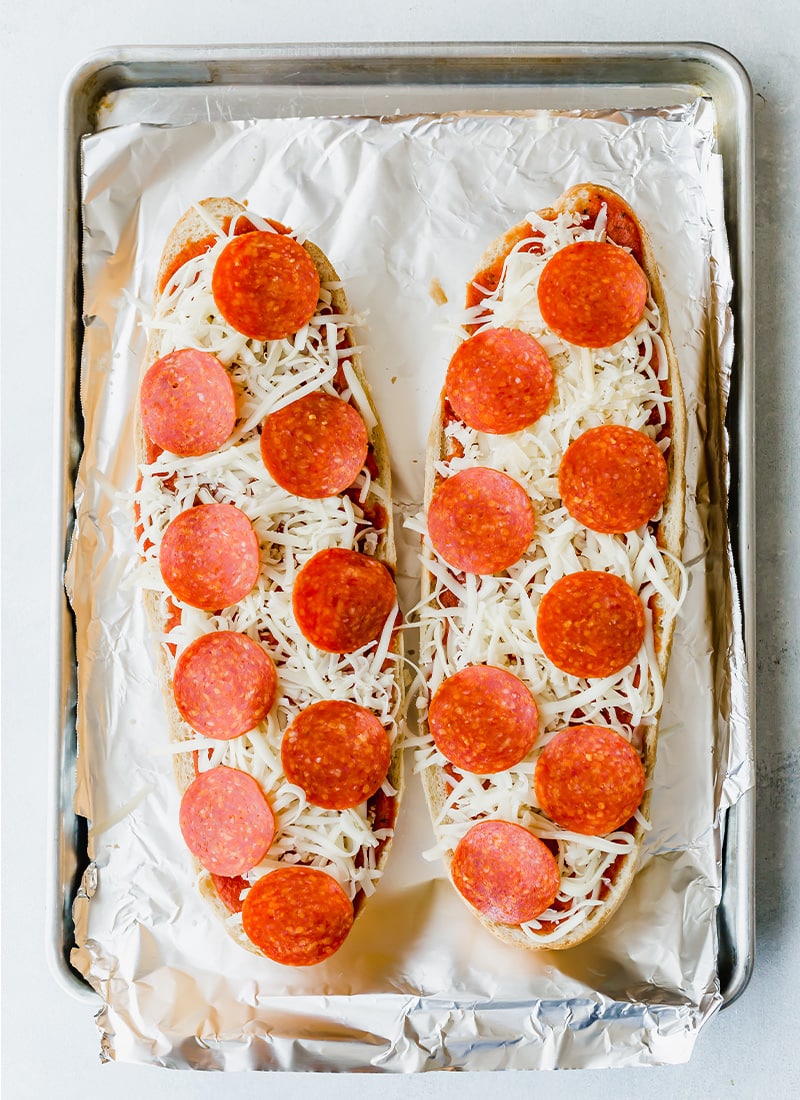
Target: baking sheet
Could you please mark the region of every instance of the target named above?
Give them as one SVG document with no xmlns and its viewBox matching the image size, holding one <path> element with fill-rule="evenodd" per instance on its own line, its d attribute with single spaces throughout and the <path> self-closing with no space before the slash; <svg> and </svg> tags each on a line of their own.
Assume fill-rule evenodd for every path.
<svg viewBox="0 0 800 1100">
<path fill-rule="evenodd" d="M 428 994 L 433 990 L 448 989 L 448 976 L 451 972 L 450 967 L 453 956 L 464 950 L 472 951 L 472 939 L 471 934 L 465 942 L 458 937 L 453 937 L 452 949 L 442 956 L 442 945 L 436 943 L 426 944 L 424 937 L 415 939 L 414 950 L 415 956 L 419 947 L 419 959 L 427 960 L 428 966 L 425 976 L 431 983 L 410 981 L 410 986 L 406 986 L 407 966 L 401 966 L 403 973 L 397 980 L 391 979 L 388 989 L 393 990 L 397 985 L 416 998 L 421 998 L 418 1004 L 423 1005 L 423 1019 L 428 1019 L 431 1012 L 435 1014 L 434 1019 L 442 1012 L 442 1000 L 437 998 L 431 1006 L 428 1002 Z M 486 952 L 485 974 L 481 973 L 472 981 L 466 980 L 459 987 L 459 992 L 465 992 L 483 1001 L 486 997 L 495 1000 L 500 997 L 502 1005 L 507 1003 L 507 993 L 512 992 L 512 1008 L 499 1010 L 492 1005 L 491 1010 L 484 1008 L 482 1012 L 491 1014 L 492 1021 L 500 1021 L 498 1028 L 502 1033 L 505 1023 L 511 1023 L 508 1016 L 519 1021 L 519 1006 L 525 1004 L 529 1009 L 530 1001 L 530 988 L 519 990 L 504 986 L 504 982 L 511 976 L 512 986 L 516 975 L 509 975 L 509 970 L 517 971 L 518 966 L 505 966 L 492 955 L 499 946 L 489 941 L 485 947 L 482 943 L 480 948 Z M 337 251 L 338 246 L 335 222 L 323 216 L 315 219 L 314 237 L 325 246 L 326 250 L 339 267 L 351 298 L 358 302 L 364 298 L 364 290 L 369 289 L 368 299 L 370 306 L 371 316 L 368 320 L 368 329 L 372 336 L 375 313 L 380 316 L 387 306 L 375 297 L 369 276 L 369 263 L 360 272 L 358 261 L 353 259 L 358 250 L 348 241 L 349 248 L 342 249 L 345 259 L 341 261 Z M 508 200 L 507 207 L 498 209 L 495 213 L 496 221 L 494 226 L 481 227 L 479 232 L 475 234 L 472 241 L 457 242 L 453 244 L 444 234 L 441 240 L 442 249 L 448 242 L 449 253 L 442 253 L 438 245 L 436 251 L 440 254 L 452 255 L 451 243 L 456 250 L 461 247 L 463 251 L 458 257 L 458 262 L 454 261 L 451 267 L 466 271 L 470 271 L 475 255 L 481 251 L 486 240 L 506 228 L 507 224 L 518 219 L 519 213 L 533 207 L 548 204 L 562 188 L 560 178 L 559 184 L 555 191 L 550 180 L 533 202 L 527 197 L 527 205 L 519 206 L 518 200 Z M 147 220 L 140 204 L 135 213 L 135 233 L 130 226 L 131 234 L 127 242 L 135 241 L 140 243 L 142 251 L 148 254 L 152 263 L 157 262 L 157 256 L 164 236 L 183 207 L 179 204 L 207 193 L 201 189 L 192 196 L 175 196 L 173 209 L 166 209 L 161 223 L 154 219 Z M 544 1061 L 536 1064 L 546 1064 L 549 1057 L 555 1057 L 555 1064 L 561 1065 L 572 1064 L 592 1064 L 585 1062 L 575 1062 L 569 1059 L 589 1057 L 586 1053 L 578 1054 L 574 1051 L 566 1051 L 572 1040 L 572 1030 L 566 1033 L 562 1032 L 560 1038 L 553 1038 L 559 1033 L 550 1030 L 554 1023 L 551 1012 L 544 1012 L 545 1005 L 538 999 L 538 1008 L 533 1019 L 539 1019 L 539 1013 L 543 1013 L 539 1022 L 548 1038 L 548 1042 L 536 1045 L 541 1047 L 540 1054 Z M 655 1044 L 657 1048 L 656 1053 L 649 1055 L 657 1060 L 673 1060 L 677 1056 L 676 1052 L 683 1047 L 681 1036 L 686 1033 L 687 1021 L 683 1014 L 683 1005 L 680 1004 L 674 1014 L 660 1015 L 657 1030 L 662 1038 Z M 416 883 L 417 888 L 425 882 L 425 889 L 414 902 L 411 915 L 418 921 L 420 914 L 424 916 L 441 905 L 442 913 L 448 913 L 447 919 L 463 920 L 460 906 L 457 902 L 452 914 L 453 904 L 451 893 L 446 891 L 444 895 L 435 882 L 430 886 L 430 868 L 425 868 L 426 879 L 420 876 Z M 413 263 L 405 265 L 407 269 L 398 273 L 404 280 L 404 294 L 410 288 L 412 295 L 416 292 L 419 299 L 415 304 L 425 319 L 426 325 L 430 321 L 437 323 L 430 315 L 437 312 L 428 299 L 423 300 L 423 293 L 427 288 L 425 281 L 426 272 L 424 262 L 417 267 Z M 397 870 L 394 875 L 399 876 L 399 881 L 392 883 L 390 878 L 385 884 L 386 892 L 386 901 L 385 912 L 376 917 L 374 928 L 385 926 L 387 918 L 391 923 L 394 904 L 392 897 L 393 889 L 400 892 L 409 887 L 414 889 L 415 885 L 414 879 L 404 882 L 402 871 Z M 588 1014 L 583 1017 L 584 1035 L 591 1035 L 591 1029 L 587 1030 L 588 1021 L 595 1020 L 600 1023 L 609 1023 L 610 1015 L 613 1005 L 607 1005 L 600 1011 L 596 1001 L 591 995 L 584 1009 Z M 459 1051 L 462 1057 L 466 1057 L 459 1045 L 459 1031 L 461 1024 L 455 1024 L 449 1028 L 446 1054 L 438 1055 L 433 1064 L 449 1064 L 449 1058 L 456 1057 L 458 1065 Z M 434 345 L 436 352 L 436 363 L 430 369 L 441 373 L 448 356 L 444 342 L 451 339 L 451 332 L 443 329 L 434 339 L 440 342 Z M 381 382 L 375 386 L 378 406 L 397 409 L 397 388 L 387 390 L 386 394 L 381 393 Z M 248 194 L 254 208 L 276 212 L 266 203 L 273 199 L 273 195 L 257 195 L 256 189 L 252 187 L 249 194 L 241 190 L 239 194 Z M 732 792 L 723 795 L 723 799 L 735 799 L 738 793 L 747 789 L 748 777 L 746 767 L 733 781 Z M 669 1003 L 669 993 L 665 998 L 660 995 L 664 992 L 661 987 L 670 985 L 670 980 L 662 981 L 655 975 L 650 975 L 653 980 L 649 984 L 645 982 L 647 996 L 654 990 L 658 990 L 656 997 Z M 458 300 L 463 281 L 463 277 L 452 276 L 452 287 L 448 286 L 447 272 L 442 278 L 442 272 L 438 270 L 437 275 L 446 286 L 454 299 Z M 426 817 L 424 807 L 420 804 L 415 807 L 406 804 L 404 816 L 411 817 L 413 812 L 415 823 L 424 822 Z M 299 1041 L 299 1046 L 291 1057 L 281 1063 L 290 1068 L 296 1068 L 303 1063 L 303 1043 Z M 119 242 L 100 242 L 100 251 L 107 251 L 106 261 L 111 257 L 117 257 L 121 254 Z M 419 398 L 423 405 L 420 416 L 411 418 L 423 431 L 427 430 L 428 409 L 424 407 L 424 401 L 430 398 L 424 395 Z M 710 892 L 719 900 L 719 878 L 714 857 L 711 861 L 714 866 L 709 869 L 709 882 L 715 883 Z M 414 486 L 409 481 L 398 494 L 406 505 L 414 504 Z M 714 990 L 709 994 L 710 1002 L 704 1004 L 701 1010 L 705 1016 L 719 1001 L 719 992 Z M 388 1068 L 422 1068 L 414 1063 L 414 1058 L 406 1058 L 407 1064 L 400 1066 L 392 1065 L 392 1058 L 384 1058 Z M 358 1044 L 353 1045 L 353 1031 L 342 1031 L 342 1042 L 346 1042 L 352 1049 L 351 1054 L 358 1049 Z M 353 979 L 355 990 L 359 990 L 359 966 L 351 969 L 348 980 Z M 386 418 L 388 428 L 396 422 L 396 432 L 403 424 L 403 420 L 393 415 Z M 361 1010 L 351 1002 L 347 1010 L 355 1015 L 348 1015 L 348 1020 L 358 1019 Z M 576 1006 L 582 1002 L 581 998 L 570 998 L 571 1011 L 578 1014 L 572 1018 L 576 1019 L 581 1015 Z M 674 838 L 667 836 L 661 838 L 667 846 L 663 854 L 668 860 L 672 857 L 668 847 Z M 540 997 L 558 992 L 549 988 L 546 984 L 536 990 Z M 387 1020 L 391 1021 L 399 1006 L 395 1002 L 387 1010 Z M 120 176 L 122 193 L 130 187 L 130 178 L 125 184 L 124 176 Z M 568 177 L 563 182 L 563 186 L 576 182 L 582 176 L 572 177 Z M 642 209 L 643 217 L 648 224 L 648 215 L 653 216 L 654 210 Z M 378 1029 L 383 1035 L 392 1031 L 392 1025 L 388 1023 L 384 1030 Z M 624 970 L 620 980 L 623 987 L 629 975 Z M 424 1029 L 419 1029 L 419 1041 L 424 1043 Z M 405 926 L 408 913 L 403 911 L 401 924 Z M 659 905 L 659 915 L 669 916 L 669 907 L 662 912 Z M 297 224 L 303 223 L 287 214 L 286 218 Z M 401 337 L 403 327 L 400 323 L 395 334 Z M 122 334 L 123 342 L 128 339 L 128 328 Z M 91 303 L 90 313 L 95 316 L 94 310 L 97 303 Z M 704 692 L 700 691 L 698 702 L 707 697 Z M 708 936 L 709 928 L 705 927 L 701 938 Z M 539 1025 L 535 1023 L 531 1035 L 535 1034 Z M 634 205 L 639 201 L 638 195 L 633 195 Z M 142 279 L 142 287 L 146 286 L 146 274 Z M 111 186 L 109 193 L 112 196 L 117 194 Z M 197 1064 L 197 1056 L 195 1051 L 194 1057 L 192 1064 Z M 415 402 L 417 398 L 416 393 L 411 408 L 416 408 Z M 694 945 L 690 944 L 688 950 L 691 955 Z M 676 997 L 681 1002 L 683 990 Z M 418 838 L 425 847 L 425 838 Z M 529 181 L 526 185 L 526 196 L 531 194 L 527 188 Z M 207 149 L 208 144 L 204 138 L 203 146 Z M 416 1024 L 408 1023 L 413 1031 Z M 133 293 L 139 293 L 139 288 L 134 288 Z M 373 992 L 368 983 L 367 992 Z M 697 1002 L 702 1004 L 703 999 L 702 995 Z M 230 185 L 230 176 L 228 176 L 230 190 L 235 190 Z M 129 172 L 131 167 L 130 162 L 126 165 Z M 226 165 L 226 172 L 230 167 L 230 161 Z M 580 971 L 581 964 L 579 959 L 577 967 Z M 286 206 L 291 206 L 291 200 L 288 200 Z M 407 413 L 409 409 L 404 406 L 403 411 Z M 474 1062 L 474 1058 L 468 1058 L 468 1062 Z M 104 119 L 102 124 L 108 124 L 108 120 Z M 615 179 L 609 179 L 610 183 L 614 184 Z M 123 244 L 122 251 L 129 246 Z M 374 265 L 375 255 L 370 261 Z M 424 1064 L 428 1063 L 430 1059 L 424 1059 Z M 397 441 L 391 441 L 393 448 Z M 418 447 L 417 439 L 413 449 Z M 147 290 L 143 290 L 143 295 L 148 294 Z M 377 380 L 373 374 L 373 384 Z M 514 992 L 518 992 L 518 997 L 514 997 Z M 245 186 L 250 187 L 249 179 Z M 402 376 L 395 372 L 396 378 Z M 408 963 L 404 954 L 403 961 Z M 395 459 L 395 471 L 398 464 Z M 667 1041 L 671 1037 L 672 1045 Z M 547 131 L 547 124 L 542 128 Z M 393 865 L 390 865 L 391 876 Z M 369 1001 L 374 1002 L 372 995 Z M 458 1004 L 463 1003 L 460 997 Z M 260 1059 L 254 1056 L 255 1062 Z M 210 186 L 205 190 L 213 190 Z M 577 953 L 569 953 L 573 957 Z M 293 1067 L 288 1065 L 294 1061 Z M 647 202 L 643 199 L 645 208 Z M 147 231 L 142 233 L 142 227 Z M 645 880 L 644 874 L 640 879 Z M 333 244 L 329 240 L 332 236 Z M 292 1019 L 296 1019 L 295 1012 Z M 473 978 L 471 973 L 468 978 Z M 498 1049 L 502 1047 L 502 1041 Z"/>
</svg>

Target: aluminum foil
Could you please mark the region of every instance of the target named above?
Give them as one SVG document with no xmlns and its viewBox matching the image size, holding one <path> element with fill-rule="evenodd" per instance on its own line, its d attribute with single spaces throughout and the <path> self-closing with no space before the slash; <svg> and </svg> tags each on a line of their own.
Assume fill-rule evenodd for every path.
<svg viewBox="0 0 800 1100">
<path fill-rule="evenodd" d="M 83 256 L 85 340 L 80 393 L 85 419 L 84 451 L 76 487 L 77 522 L 66 582 L 76 615 L 79 670 L 79 752 L 76 811 L 89 819 L 89 868 L 74 908 L 77 945 L 72 961 L 103 998 L 98 1020 L 104 1057 L 176 1067 L 404 1071 L 451 1068 L 599 1067 L 688 1060 L 699 1030 L 720 1005 L 715 914 L 721 896 L 721 812 L 753 784 L 743 645 L 724 511 L 728 468 L 723 420 L 733 349 L 730 266 L 724 227 L 721 161 L 714 151 L 712 107 L 704 100 L 675 110 L 464 115 L 397 118 L 295 118 L 231 121 L 165 125 L 131 124 L 125 99 L 107 106 L 104 127 L 83 144 Z M 149 304 L 163 242 L 183 210 L 204 196 L 229 194 L 307 234 L 330 256 L 363 323 L 364 363 L 387 434 L 394 474 L 402 599 L 407 609 L 417 600 L 418 540 L 402 521 L 421 509 L 426 435 L 452 347 L 466 280 L 487 243 L 531 211 L 550 204 L 569 186 L 588 180 L 615 187 L 632 203 L 651 236 L 663 278 L 689 415 L 685 559 L 691 583 L 673 649 L 660 737 L 650 831 L 631 893 L 613 920 L 594 938 L 569 952 L 521 952 L 490 937 L 456 896 L 441 865 L 421 858 L 434 839 L 412 758 L 407 760 L 407 789 L 386 876 L 342 950 L 321 966 L 296 971 L 260 959 L 234 945 L 197 893 L 177 824 L 178 804 L 151 638 L 140 593 L 130 581 L 136 565 L 131 499 L 135 476 L 133 414 Z M 430 292 L 435 279 L 449 300 L 440 306 Z"/>
</svg>

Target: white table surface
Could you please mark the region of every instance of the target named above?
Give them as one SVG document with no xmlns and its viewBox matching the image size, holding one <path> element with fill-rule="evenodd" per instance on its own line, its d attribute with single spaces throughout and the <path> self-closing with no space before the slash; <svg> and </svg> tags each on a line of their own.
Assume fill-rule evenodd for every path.
<svg viewBox="0 0 800 1100">
<path fill-rule="evenodd" d="M 369 1096 L 472 1100 L 488 1095 L 584 1098 L 769 1097 L 773 1100 L 800 1094 L 800 1014 L 796 992 L 800 976 L 800 829 L 800 728 L 797 684 L 800 594 L 796 571 L 800 479 L 791 471 L 800 456 L 795 412 L 800 402 L 797 195 L 800 188 L 800 10 L 792 0 L 762 0 L 757 4 L 686 0 L 648 5 L 623 0 L 546 2 L 497 0 L 354 0 L 285 2 L 236 0 L 137 0 L 123 5 L 101 0 L 31 0 L 5 4 L 0 15 L 0 79 L 2 83 L 2 330 L 3 521 L 2 931 L 2 1076 L 7 1098 L 76 1098 L 246 1097 L 268 1088 L 297 1098 Z M 52 389 L 57 292 L 58 95 L 68 72 L 91 51 L 118 44 L 418 41 L 664 40 L 713 42 L 735 53 L 750 73 L 755 92 L 757 264 L 757 530 L 759 542 L 757 643 L 758 742 L 757 959 L 754 977 L 742 998 L 709 1022 L 688 1065 L 647 1070 L 577 1071 L 571 1073 L 435 1074 L 404 1077 L 180 1073 L 122 1064 L 99 1065 L 99 1038 L 90 1007 L 68 996 L 56 984 L 46 964 L 44 916 L 47 806 L 46 759 L 53 730 L 48 727 L 48 640 L 50 633 L 50 530 Z"/>
</svg>

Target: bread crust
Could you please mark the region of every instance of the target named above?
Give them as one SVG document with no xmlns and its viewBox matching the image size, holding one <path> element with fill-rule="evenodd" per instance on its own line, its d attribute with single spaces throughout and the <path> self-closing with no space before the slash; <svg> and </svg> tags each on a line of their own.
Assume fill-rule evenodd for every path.
<svg viewBox="0 0 800 1100">
<path fill-rule="evenodd" d="M 671 591 L 676 597 L 681 587 L 681 570 L 672 558 L 680 560 L 684 535 L 686 424 L 685 405 L 678 364 L 670 333 L 664 292 L 651 241 L 632 208 L 615 191 L 592 183 L 584 183 L 568 189 L 554 206 L 538 211 L 540 217 L 551 222 L 562 214 L 583 211 L 599 201 L 620 208 L 637 228 L 641 243 L 641 263 L 661 318 L 661 333 L 669 368 L 668 386 L 671 399 L 665 428 L 671 438 L 667 457 L 668 487 L 658 528 L 658 543 L 667 554 L 665 561 Z M 577 928 L 555 941 L 537 944 L 518 927 L 502 925 L 490 920 L 461 899 L 491 933 L 506 943 L 531 950 L 563 950 L 583 943 L 602 928 L 621 904 L 636 874 L 645 827 L 637 822 L 634 831 L 634 847 L 631 853 L 615 860 L 613 880 L 601 905 L 591 911 Z M 437 481 L 435 464 L 447 458 L 445 428 L 445 393 L 443 388 L 428 439 L 424 504 L 427 512 Z M 654 629 L 658 668 L 663 682 L 666 678 L 677 614 L 657 596 Z M 491 243 L 481 257 L 468 285 L 487 269 L 505 259 L 515 245 L 530 235 L 530 224 L 522 221 Z M 449 793 L 444 770 L 431 765 L 422 772 L 423 786 L 432 821 L 440 820 Z M 648 787 L 640 805 L 640 813 L 646 820 L 649 816 L 650 790 L 656 759 L 658 721 L 644 730 L 642 758 Z M 421 600 L 424 604 L 433 598 L 432 575 L 423 567 Z M 423 622 L 420 652 L 424 654 L 429 635 Z M 443 858 L 449 872 L 454 850 L 447 848 Z M 423 560 L 432 559 L 431 548 L 423 547 Z M 421 718 L 420 733 L 427 734 L 427 723 Z"/>
<path fill-rule="evenodd" d="M 368 433 L 377 471 L 372 483 L 378 490 L 370 489 L 364 503 L 366 508 L 379 505 L 386 519 L 374 556 L 395 573 L 397 562 L 392 510 L 392 490 L 391 471 L 385 436 L 358 351 L 354 350 L 348 356 L 370 408 L 374 422 Z M 209 237 L 212 231 L 207 218 L 217 224 L 227 224 L 228 219 L 247 214 L 246 206 L 228 197 L 204 199 L 184 214 L 175 225 L 165 244 L 157 274 L 153 305 L 156 313 L 162 296 L 159 290 L 188 246 Z M 193 863 L 199 892 L 230 935 L 240 946 L 258 955 L 264 954 L 246 937 L 239 921 L 233 921 L 231 912 L 220 898 L 210 874 L 187 849 L 187 857 Z M 156 646 L 157 675 L 165 707 L 169 736 L 171 743 L 184 743 L 196 735 L 179 713 L 173 696 L 171 668 L 164 643 Z M 387 781 L 396 792 L 393 797 L 395 818 L 403 792 L 402 737 L 399 729 L 394 737 Z M 340 283 L 339 277 L 325 253 L 312 241 L 304 241 L 303 246 L 316 267 L 321 283 Z M 175 780 L 181 797 L 196 776 L 191 752 L 173 754 Z M 144 598 L 149 622 L 154 633 L 163 635 L 168 624 L 157 593 L 145 589 Z M 147 463 L 148 441 L 144 431 L 138 401 L 134 418 L 137 466 Z M 156 331 L 150 337 L 142 367 L 140 382 L 150 365 L 162 356 L 162 340 Z M 331 289 L 331 305 L 337 314 L 348 316 L 351 310 L 344 291 L 340 285 Z M 402 660 L 395 661 L 395 688 L 402 702 L 405 684 L 402 669 Z M 390 839 L 383 842 L 376 864 L 376 869 L 383 872 L 391 846 Z M 397 631 L 392 645 L 398 658 L 402 657 L 402 632 Z M 366 898 L 359 892 L 354 903 L 356 918 L 361 914 Z M 349 345 L 355 349 L 357 342 L 349 327 L 344 329 Z"/>
</svg>

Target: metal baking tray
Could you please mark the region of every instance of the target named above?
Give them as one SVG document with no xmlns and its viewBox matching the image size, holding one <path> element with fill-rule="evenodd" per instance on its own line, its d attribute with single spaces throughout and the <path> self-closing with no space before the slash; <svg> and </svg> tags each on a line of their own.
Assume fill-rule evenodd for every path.
<svg viewBox="0 0 800 1100">
<path fill-rule="evenodd" d="M 59 233 L 62 277 L 57 323 L 53 596 L 52 683 L 47 944 L 51 969 L 62 988 L 78 998 L 97 1001 L 96 994 L 68 962 L 74 939 L 72 907 L 87 861 L 86 821 L 73 812 L 77 750 L 74 624 L 62 583 L 73 518 L 73 487 L 81 448 L 82 426 L 78 393 L 82 332 L 80 176 L 80 137 L 102 130 L 107 98 L 124 89 L 135 122 L 136 93 L 164 92 L 165 116 L 172 123 L 206 120 L 209 94 L 224 104 L 227 118 L 291 117 L 326 114 L 393 115 L 484 108 L 507 110 L 664 106 L 692 102 L 699 94 L 711 98 L 716 112 L 718 148 L 724 163 L 725 215 L 732 256 L 736 344 L 727 424 L 731 450 L 730 531 L 737 571 L 747 657 L 749 714 L 753 715 L 755 601 L 753 410 L 754 349 L 752 92 L 746 72 L 732 56 L 716 46 L 696 43 L 507 43 L 485 44 L 299 45 L 114 49 L 89 57 L 69 77 L 63 90 Z M 723 893 L 717 916 L 719 937 L 718 977 L 724 1006 L 736 999 L 748 984 L 754 957 L 754 792 L 751 788 L 726 814 L 722 832 Z"/>
</svg>

